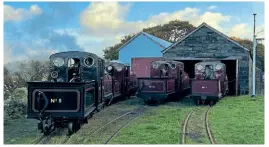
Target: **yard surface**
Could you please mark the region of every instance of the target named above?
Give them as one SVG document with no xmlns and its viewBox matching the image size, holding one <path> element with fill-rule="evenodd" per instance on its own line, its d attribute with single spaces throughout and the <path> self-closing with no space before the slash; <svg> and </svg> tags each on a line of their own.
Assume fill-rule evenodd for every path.
<svg viewBox="0 0 269 147">
<path fill-rule="evenodd" d="M 209 115 L 209 119 L 211 126 L 210 126 L 214 137 L 217 144 L 264 144 L 264 96 L 257 96 L 255 100 L 251 100 L 250 96 L 240 96 L 238 97 L 227 97 L 223 99 L 213 107 L 210 111 Z"/>
<path fill-rule="evenodd" d="M 209 117 L 210 126 L 214 137 L 217 144 L 264 144 L 264 99 L 262 96 L 258 96 L 256 101 L 251 100 L 249 96 L 241 96 L 239 97 L 226 97 L 220 101 L 210 110 Z M 181 144 L 182 128 L 184 120 L 189 112 L 197 107 L 192 102 L 190 99 L 185 99 L 178 102 L 171 102 L 157 106 L 149 106 L 142 114 L 120 130 L 118 134 L 115 135 L 109 143 L 112 144 Z M 135 110 L 145 104 L 140 99 L 133 97 L 133 98 L 119 102 L 102 110 L 89 119 L 89 123 L 82 126 L 80 130 L 69 138 L 66 135 L 67 129 L 60 129 L 47 140 L 42 143 L 55 144 L 60 144 L 64 143 L 69 144 L 102 144 L 119 128 L 125 124 L 128 120 L 132 119 L 131 116 L 127 116 L 119 120 L 103 130 L 95 133 L 96 130 L 108 122 L 129 111 Z M 17 121 L 4 126 L 4 144 L 31 144 L 43 135 L 37 129 L 37 121 L 33 120 L 20 120 L 23 122 L 21 123 Z M 195 132 L 194 136 L 189 134 L 187 143 L 196 144 L 208 144 L 206 133 L 204 131 L 200 131 L 204 126 L 203 122 L 199 124 L 195 122 L 200 122 L 202 113 L 198 112 L 193 114 L 194 119 L 190 123 L 190 125 L 193 129 L 189 131 Z M 201 105 L 200 109 L 204 109 Z"/>
<path fill-rule="evenodd" d="M 122 129 L 118 135 L 111 141 L 111 144 L 181 144 L 181 136 L 182 124 L 184 119 L 188 113 L 193 107 L 187 104 L 183 104 L 171 102 L 167 104 L 156 107 L 146 112 L 127 127 Z"/>
</svg>

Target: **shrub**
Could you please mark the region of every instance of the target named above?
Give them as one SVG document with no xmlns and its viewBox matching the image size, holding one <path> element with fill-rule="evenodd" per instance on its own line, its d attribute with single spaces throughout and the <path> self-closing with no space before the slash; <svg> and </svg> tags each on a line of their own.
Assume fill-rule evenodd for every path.
<svg viewBox="0 0 269 147">
<path fill-rule="evenodd" d="M 13 93 L 10 93 L 8 98 L 4 101 L 4 123 L 6 124 L 16 119 L 20 119 L 25 117 L 27 109 L 27 89 L 25 88 L 17 88 L 19 89 L 15 89 Z"/>
</svg>

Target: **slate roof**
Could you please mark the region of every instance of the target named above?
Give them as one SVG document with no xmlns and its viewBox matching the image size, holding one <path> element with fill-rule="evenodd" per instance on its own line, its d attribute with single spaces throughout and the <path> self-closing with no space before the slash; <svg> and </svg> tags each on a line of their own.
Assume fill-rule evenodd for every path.
<svg viewBox="0 0 269 147">
<path fill-rule="evenodd" d="M 231 39 L 231 38 L 217 30 L 205 23 L 203 23 L 200 25 L 194 30 L 182 38 L 178 41 L 176 42 L 172 45 L 166 48 L 162 51 L 164 53 L 169 50 L 173 47 L 180 43 L 192 34 L 194 33 L 204 26 L 208 28 L 214 32 L 216 32 L 216 33 L 230 41 L 236 45 L 248 51 L 250 50 L 245 47 L 241 45 L 237 42 Z"/>
</svg>

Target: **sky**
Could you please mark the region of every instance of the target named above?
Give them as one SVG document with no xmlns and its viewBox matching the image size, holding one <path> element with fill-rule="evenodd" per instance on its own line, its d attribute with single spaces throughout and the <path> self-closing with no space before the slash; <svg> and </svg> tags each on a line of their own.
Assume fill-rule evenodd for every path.
<svg viewBox="0 0 269 147">
<path fill-rule="evenodd" d="M 4 64 L 31 59 L 45 60 L 53 53 L 64 51 L 74 51 L 72 50 L 91 52 L 103 57 L 103 50 L 108 47 L 120 42 L 121 38 L 125 35 L 132 33 L 136 33 L 140 31 L 144 28 L 167 23 L 172 20 L 177 20 L 188 21 L 195 26 L 198 26 L 204 22 L 227 35 L 236 37 L 252 39 L 253 31 L 253 13 L 257 13 L 256 22 L 258 32 L 264 29 L 264 2 L 4 2 Z M 263 37 L 264 33 L 260 33 L 257 37 Z"/>
</svg>

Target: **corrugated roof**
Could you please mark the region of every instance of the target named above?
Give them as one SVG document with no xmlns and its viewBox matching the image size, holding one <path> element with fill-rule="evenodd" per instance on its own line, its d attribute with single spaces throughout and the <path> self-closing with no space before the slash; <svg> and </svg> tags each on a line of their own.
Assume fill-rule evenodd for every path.
<svg viewBox="0 0 269 147">
<path fill-rule="evenodd" d="M 157 43 L 165 48 L 166 48 L 172 44 L 173 43 L 164 40 L 152 35 L 145 32 L 141 32 L 144 34 L 148 36 L 146 37 L 148 37 Z"/>
<path fill-rule="evenodd" d="M 150 34 L 146 33 L 142 31 L 141 31 L 128 41 L 119 48 L 118 50 L 122 49 L 122 48 L 128 44 L 133 40 L 138 37 L 138 36 L 143 35 L 152 41 L 157 44 L 162 48 L 164 49 L 171 45 L 172 45 L 172 43 L 159 38 Z"/>
</svg>

